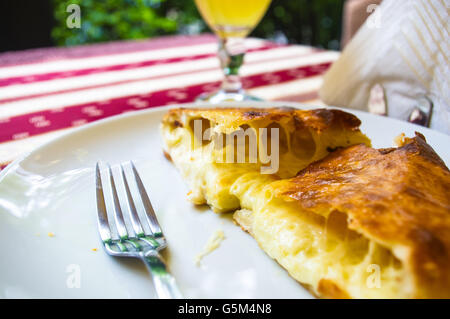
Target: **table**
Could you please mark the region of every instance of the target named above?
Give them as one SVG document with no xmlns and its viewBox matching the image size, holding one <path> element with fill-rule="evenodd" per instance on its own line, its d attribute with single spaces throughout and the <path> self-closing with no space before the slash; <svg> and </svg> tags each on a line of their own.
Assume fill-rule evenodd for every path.
<svg viewBox="0 0 450 319">
<path fill-rule="evenodd" d="M 196 36 L 181 36 L 163 37 L 142 41 L 124 41 L 64 48 L 50 48 L 0 54 L 0 170 L 16 158 L 76 127 L 111 116 L 143 109 L 171 104 L 191 102 L 202 92 L 215 90 L 220 84 L 222 75 L 216 55 L 217 45 L 215 37 L 209 33 Z M 308 104 L 323 105 L 318 98 L 318 90 L 322 82 L 322 75 L 339 56 L 338 52 L 321 50 L 307 46 L 295 45 L 281 45 L 261 39 L 251 38 L 245 40 L 248 53 L 241 71 L 244 87 L 252 94 L 267 100 L 292 101 Z"/>
</svg>

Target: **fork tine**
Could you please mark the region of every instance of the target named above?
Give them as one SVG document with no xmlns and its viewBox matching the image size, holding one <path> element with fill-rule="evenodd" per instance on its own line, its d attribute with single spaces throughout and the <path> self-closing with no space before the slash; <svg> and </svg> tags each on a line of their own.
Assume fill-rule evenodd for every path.
<svg viewBox="0 0 450 319">
<path fill-rule="evenodd" d="M 128 199 L 128 203 L 130 212 L 131 222 L 133 228 L 135 232 L 137 237 L 140 237 L 144 235 L 144 232 L 139 219 L 134 201 L 132 196 L 131 193 L 128 182 L 126 177 L 125 170 L 122 164 L 121 165 L 121 171 L 124 184 L 126 193 Z"/>
<path fill-rule="evenodd" d="M 131 160 L 130 162 L 138 188 L 146 214 L 145 215 L 148 222 L 153 233 L 153 237 L 161 237 L 163 236 L 161 228 L 153 208 L 142 181 L 136 168 L 133 162 Z"/>
<path fill-rule="evenodd" d="M 96 186 L 97 208 L 98 212 L 97 219 L 100 236 L 103 242 L 109 242 L 111 239 L 111 234 L 107 218 L 106 207 L 100 171 L 99 162 L 97 162 L 96 167 Z"/>
<path fill-rule="evenodd" d="M 119 200 L 115 183 L 111 167 L 108 163 L 108 169 L 111 186 L 112 193 L 114 206 L 113 211 L 114 218 L 117 229 L 120 239 L 124 240 L 128 238 L 128 234 L 123 217 L 122 211 L 121 209 Z"/>
</svg>

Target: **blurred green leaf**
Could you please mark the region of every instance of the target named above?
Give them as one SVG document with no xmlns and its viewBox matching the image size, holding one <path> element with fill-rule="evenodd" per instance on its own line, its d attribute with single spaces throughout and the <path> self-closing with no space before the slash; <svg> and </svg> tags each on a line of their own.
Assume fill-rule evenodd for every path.
<svg viewBox="0 0 450 319">
<path fill-rule="evenodd" d="M 181 33 L 188 34 L 208 31 L 208 28 L 201 18 L 196 8 L 193 0 L 53 0 L 56 24 L 52 31 L 52 37 L 57 45 L 72 45 L 126 39 L 139 39 Z M 252 36 L 317 46 L 323 48 L 338 49 L 341 30 L 342 9 L 344 0 L 273 0 L 269 9 L 262 21 L 253 32 Z M 66 20 L 69 14 L 66 10 L 67 6 L 72 3 L 81 5 L 81 29 L 69 29 L 66 25 Z"/>
</svg>

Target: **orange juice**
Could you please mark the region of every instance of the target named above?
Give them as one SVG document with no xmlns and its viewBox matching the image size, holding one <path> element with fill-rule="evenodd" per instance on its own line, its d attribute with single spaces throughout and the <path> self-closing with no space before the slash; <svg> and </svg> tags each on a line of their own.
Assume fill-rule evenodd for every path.
<svg viewBox="0 0 450 319">
<path fill-rule="evenodd" d="M 222 38 L 237 37 L 246 37 L 251 31 L 259 22 L 268 8 L 271 0 L 195 0 L 197 7 L 204 19 L 217 35 Z"/>
</svg>

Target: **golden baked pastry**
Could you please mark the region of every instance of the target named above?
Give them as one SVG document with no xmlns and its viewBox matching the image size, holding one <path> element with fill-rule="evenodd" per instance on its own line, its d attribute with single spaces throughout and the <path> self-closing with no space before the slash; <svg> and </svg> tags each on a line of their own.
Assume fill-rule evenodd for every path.
<svg viewBox="0 0 450 319">
<path fill-rule="evenodd" d="M 255 196 L 242 185 L 233 190 L 241 199 L 243 209 L 235 213 L 234 219 L 256 239 L 265 252 L 278 261 L 298 281 L 309 286 L 313 293 L 321 297 L 340 298 L 450 298 L 450 173 L 444 163 L 426 142 L 422 135 L 418 134 L 414 139 L 406 139 L 405 145 L 396 149 L 373 149 L 364 145 L 357 145 L 338 150 L 321 161 L 312 164 L 301 171 L 292 179 L 276 181 L 263 188 L 264 197 L 257 206 L 245 198 Z"/>
<path fill-rule="evenodd" d="M 403 141 L 404 145 L 397 149 L 371 149 L 369 140 L 359 130 L 359 120 L 351 114 L 335 110 L 304 111 L 289 109 L 173 109 L 165 116 L 162 126 L 166 153 L 179 169 L 191 188 L 190 199 L 197 204 L 208 203 L 215 212 L 235 211 L 234 218 L 241 227 L 252 235 L 267 254 L 278 261 L 292 276 L 319 297 L 338 298 L 419 298 L 450 297 L 450 202 L 448 194 L 450 187 L 450 172 L 421 135 Z M 224 163 L 220 160 L 230 149 L 226 148 L 219 150 L 214 144 L 217 139 L 203 140 L 193 135 L 193 119 L 199 119 L 219 140 L 244 126 L 254 128 L 279 127 L 280 160 L 278 172 L 271 174 L 261 174 L 261 167 L 265 163 Z"/>
<path fill-rule="evenodd" d="M 306 111 L 289 108 L 274 108 L 268 109 L 246 108 L 180 109 L 171 109 L 162 121 L 162 132 L 166 151 L 180 171 L 190 187 L 189 199 L 196 204 L 209 204 L 214 211 L 219 212 L 233 211 L 240 208 L 240 200 L 229 191 L 237 178 L 257 182 L 261 185 L 276 179 L 293 177 L 298 171 L 314 161 L 321 159 L 337 148 L 362 143 L 370 144 L 370 140 L 359 131 L 360 120 L 353 115 L 342 111 L 321 109 Z M 260 132 L 267 127 L 267 153 L 271 152 L 272 139 L 277 141 L 279 158 L 273 174 L 261 174 L 261 171 L 269 172 L 272 164 L 259 156 L 262 139 Z M 241 149 L 236 149 L 236 143 L 227 143 L 226 139 L 244 130 L 256 140 L 257 153 L 254 161 L 250 161 L 251 154 L 249 145 L 250 137 L 245 139 L 242 161 L 239 163 L 237 155 Z M 201 132 L 194 135 L 194 123 L 201 123 Z M 278 127 L 278 138 L 272 137 L 270 132 Z M 208 136 L 210 140 L 203 138 L 207 129 L 211 130 Z M 234 155 L 232 161 L 227 161 L 228 155 Z"/>
</svg>

